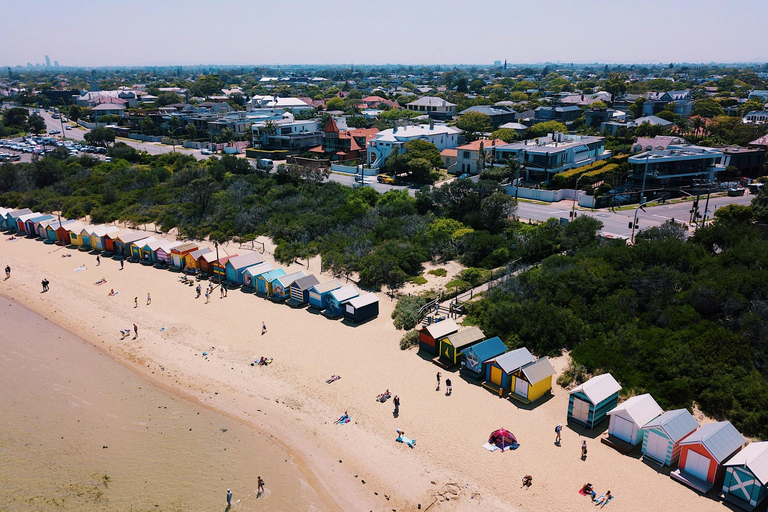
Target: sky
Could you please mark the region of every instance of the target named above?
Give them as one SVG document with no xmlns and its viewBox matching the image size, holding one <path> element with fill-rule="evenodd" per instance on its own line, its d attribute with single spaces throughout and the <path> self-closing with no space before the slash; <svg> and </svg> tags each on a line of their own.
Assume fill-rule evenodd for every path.
<svg viewBox="0 0 768 512">
<path fill-rule="evenodd" d="M 764 22 L 765 0 L 592 0 L 229 0 L 225 2 L 197 0 L 67 0 L 38 0 L 33 3 L 13 0 L 4 3 L 0 20 L 0 66 L 44 63 L 46 54 L 66 67 L 220 64 L 225 65 L 355 64 L 492 64 L 495 60 L 532 64 L 543 62 L 583 63 L 768 62 L 768 33 Z"/>
</svg>

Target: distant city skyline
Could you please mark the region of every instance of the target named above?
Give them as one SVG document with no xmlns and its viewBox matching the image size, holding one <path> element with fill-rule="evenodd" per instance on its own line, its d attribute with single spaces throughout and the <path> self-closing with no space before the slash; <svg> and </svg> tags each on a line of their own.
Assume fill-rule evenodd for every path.
<svg viewBox="0 0 768 512">
<path fill-rule="evenodd" d="M 52 54 L 67 67 L 229 65 L 277 65 L 490 64 L 499 60 L 518 64 L 543 62 L 630 64 L 682 62 L 695 63 L 760 63 L 768 61 L 768 34 L 758 13 L 764 8 L 764 0 L 738 0 L 729 4 L 727 17 L 716 0 L 646 0 L 639 4 L 611 0 L 530 2 L 491 0 L 469 3 L 457 0 L 444 0 L 440 2 L 391 0 L 375 9 L 361 9 L 360 3 L 347 0 L 312 2 L 308 0 L 234 0 L 222 7 L 205 0 L 132 1 L 129 8 L 105 7 L 102 1 L 88 0 L 72 3 L 43 0 L 36 3 L 36 11 L 46 15 L 31 19 L 27 5 L 17 1 L 7 4 L 0 25 L 0 66 L 21 66 L 42 61 Z"/>
</svg>

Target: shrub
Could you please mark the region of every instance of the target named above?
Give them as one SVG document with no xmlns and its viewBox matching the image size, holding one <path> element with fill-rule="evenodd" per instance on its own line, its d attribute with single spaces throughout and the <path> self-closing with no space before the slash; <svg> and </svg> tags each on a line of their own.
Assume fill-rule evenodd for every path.
<svg viewBox="0 0 768 512">
<path fill-rule="evenodd" d="M 578 385 L 584 382 L 590 378 L 590 376 L 587 371 L 586 367 L 571 360 L 568 367 L 563 372 L 557 379 L 557 384 L 563 387 L 567 387 L 572 384 Z"/>
<path fill-rule="evenodd" d="M 407 280 L 412 283 L 416 285 L 422 285 L 427 283 L 427 279 L 420 275 L 418 276 L 413 276 L 408 278 Z"/>
<path fill-rule="evenodd" d="M 433 269 L 429 271 L 428 270 L 428 274 L 434 275 L 440 277 L 445 277 L 447 274 L 447 270 L 443 268 L 436 268 L 438 269 Z"/>
<path fill-rule="evenodd" d="M 400 350 L 405 350 L 412 347 L 418 345 L 419 335 L 418 331 L 414 330 L 410 330 L 401 338 L 400 345 Z"/>
<path fill-rule="evenodd" d="M 397 303 L 392 313 L 392 317 L 395 328 L 407 330 L 414 328 L 418 322 L 418 314 L 420 309 L 429 301 L 429 297 L 418 295 L 408 295 L 400 298 Z"/>
</svg>

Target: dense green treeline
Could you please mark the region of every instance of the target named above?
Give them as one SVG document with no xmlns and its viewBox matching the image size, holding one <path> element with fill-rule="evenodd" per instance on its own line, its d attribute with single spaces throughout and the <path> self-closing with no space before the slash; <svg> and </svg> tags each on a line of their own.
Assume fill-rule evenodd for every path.
<svg viewBox="0 0 768 512">
<path fill-rule="evenodd" d="M 573 361 L 594 373 L 610 371 L 629 392 L 650 392 L 663 408 L 690 407 L 693 400 L 708 414 L 730 419 L 744 434 L 768 438 L 768 274 L 768 246 L 751 223 L 749 208 L 731 206 L 718 211 L 717 220 L 685 240 L 680 227 L 670 224 L 644 232 L 634 247 L 621 242 L 583 247 L 571 254 L 554 255 L 543 261 L 541 265 L 503 283 L 471 307 L 469 319 L 481 325 L 485 332 L 513 340 L 539 354 L 558 354 L 562 348 L 572 349 Z"/>
</svg>

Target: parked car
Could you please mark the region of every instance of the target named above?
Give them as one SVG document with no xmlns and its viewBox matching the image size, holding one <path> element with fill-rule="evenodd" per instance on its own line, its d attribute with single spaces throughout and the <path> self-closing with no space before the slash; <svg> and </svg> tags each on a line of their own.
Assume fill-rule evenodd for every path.
<svg viewBox="0 0 768 512">
<path fill-rule="evenodd" d="M 52 135 L 59 134 L 62 132 L 60 130 L 56 129 L 55 129 L 48 132 Z"/>
<path fill-rule="evenodd" d="M 271 171 L 274 167 L 274 163 L 273 160 L 269 159 L 259 159 L 257 163 L 257 168 L 261 170 Z"/>
<path fill-rule="evenodd" d="M 66 125 L 65 128 L 65 130 L 71 130 L 72 126 L 71 128 L 71 125 Z"/>
<path fill-rule="evenodd" d="M 458 179 L 462 179 L 469 178 L 472 176 L 469 174 L 465 173 L 461 175 L 460 175 Z"/>
<path fill-rule="evenodd" d="M 379 174 L 377 177 L 377 181 L 380 183 L 389 184 L 394 184 L 396 183 L 396 179 L 392 176 L 383 174 Z"/>
<path fill-rule="evenodd" d="M 204 148 L 200 150 L 200 151 L 202 155 L 212 155 L 212 151 L 210 149 Z"/>
</svg>

